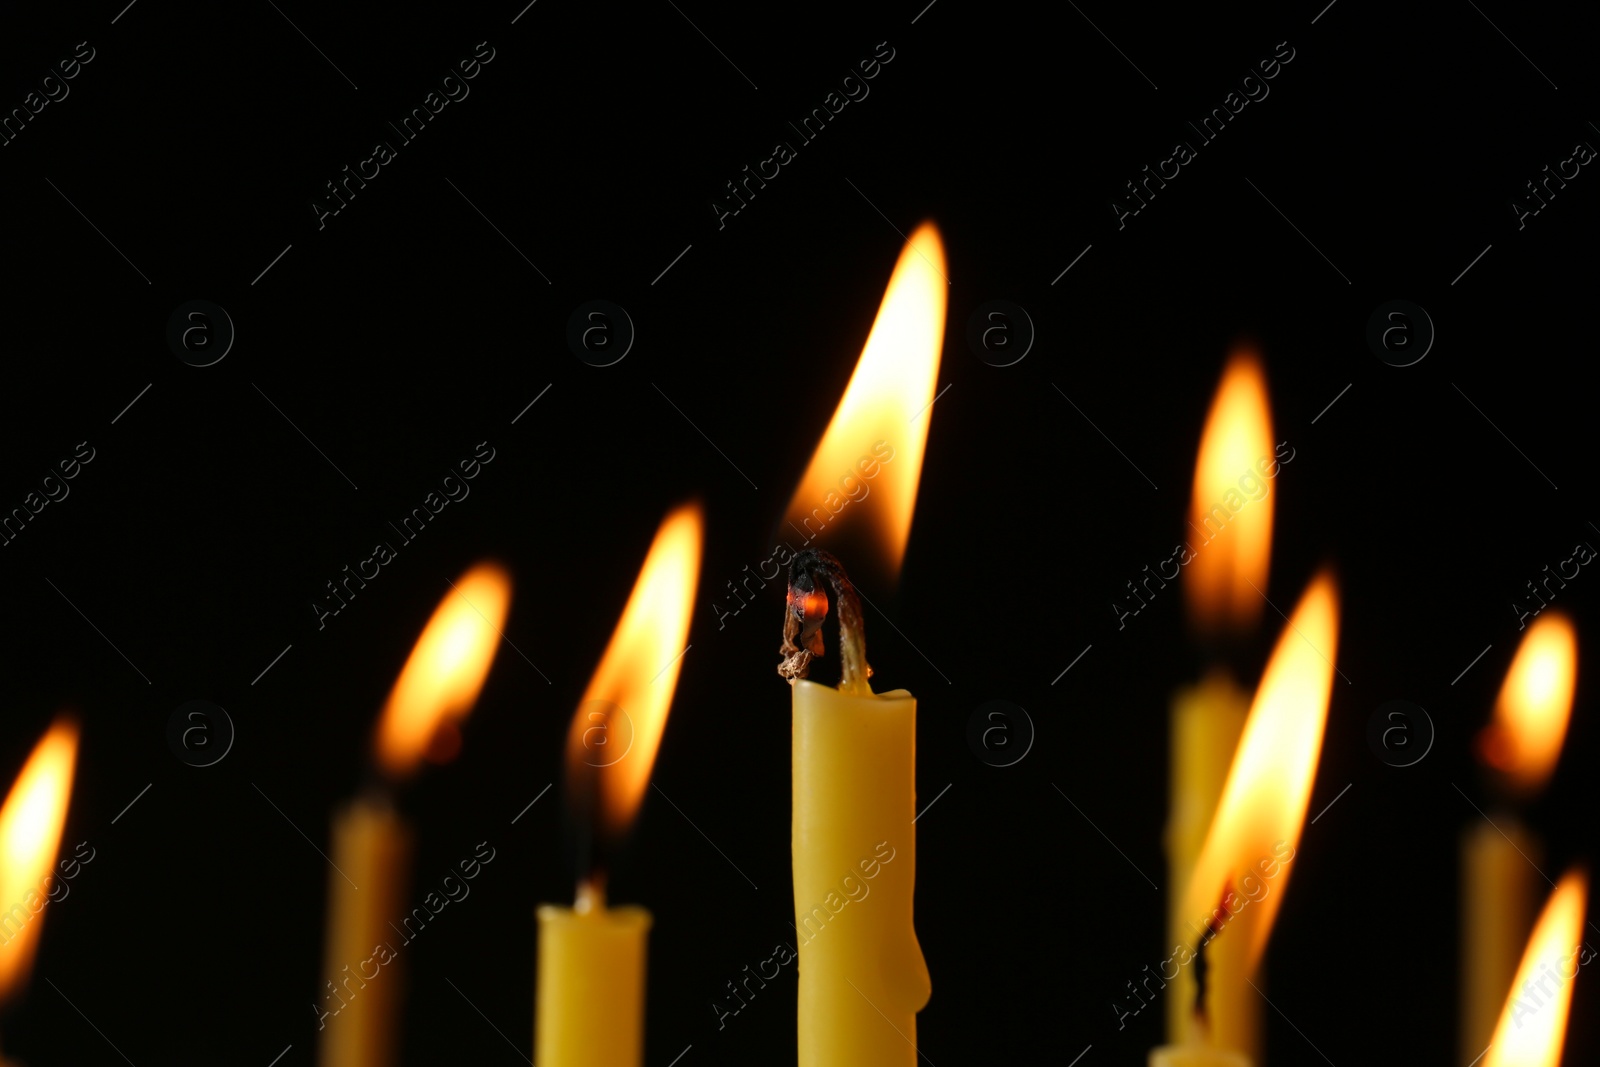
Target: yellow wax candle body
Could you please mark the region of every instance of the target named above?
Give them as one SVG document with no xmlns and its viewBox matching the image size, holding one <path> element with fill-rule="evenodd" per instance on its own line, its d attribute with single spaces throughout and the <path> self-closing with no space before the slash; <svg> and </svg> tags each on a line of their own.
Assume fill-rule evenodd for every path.
<svg viewBox="0 0 1600 1067">
<path fill-rule="evenodd" d="M 539 1067 L 642 1067 L 643 1039 L 647 935 L 653 918 L 645 908 L 632 907 L 576 909 L 547 905 L 538 908 L 539 935 L 535 1016 L 535 1060 Z"/>
<path fill-rule="evenodd" d="M 904 690 L 884 694 L 848 693 L 804 680 L 793 682 L 793 868 L 799 960 L 798 1046 L 800 1067 L 916 1067 L 916 1014 L 929 1000 L 932 985 L 913 925 L 915 866 L 915 699 Z"/>
<path fill-rule="evenodd" d="M 411 833 L 385 796 L 373 794 L 361 797 L 334 815 L 330 856 L 336 869 L 330 870 L 324 977 L 314 1009 L 319 1015 L 319 1064 L 323 1067 L 390 1067 L 399 1062 L 399 1024 L 403 985 L 396 953 L 404 940 L 399 932 L 412 846 Z"/>
<path fill-rule="evenodd" d="M 1193 952 L 1205 929 L 1193 929 L 1194 917 L 1182 915 L 1183 899 L 1213 818 L 1248 715 L 1250 697 L 1224 670 L 1211 671 L 1199 684 L 1176 692 L 1171 709 L 1169 814 L 1165 840 L 1168 862 L 1168 941 L 1164 951 L 1187 959 L 1178 946 Z M 1167 1036 L 1177 1047 L 1190 1040 L 1196 992 L 1193 964 L 1184 965 L 1161 993 L 1166 999 Z M 1259 998 L 1253 995 L 1249 1002 L 1236 1007 L 1242 1016 L 1238 1033 L 1249 1035 L 1243 1044 L 1232 1046 L 1255 1057 L 1259 1054 Z"/>
<path fill-rule="evenodd" d="M 1167 1045 L 1150 1049 L 1149 1067 L 1251 1067 L 1251 1058 L 1242 1053 L 1229 1053 L 1218 1048 L 1207 1048 L 1201 1045 Z"/>
<path fill-rule="evenodd" d="M 1199 1046 L 1165 1046 L 1151 1050 L 1148 1057 L 1148 1067 L 1252 1067 L 1252 1061 L 1241 1053 L 1207 1048 Z"/>
<path fill-rule="evenodd" d="M 1490 1041 L 1535 919 L 1539 894 L 1537 863 L 1541 862 L 1539 842 L 1515 819 L 1500 813 L 1492 815 L 1493 823 L 1477 820 L 1462 837 L 1461 968 L 1460 1052 L 1465 1063 L 1482 1054 Z"/>
</svg>

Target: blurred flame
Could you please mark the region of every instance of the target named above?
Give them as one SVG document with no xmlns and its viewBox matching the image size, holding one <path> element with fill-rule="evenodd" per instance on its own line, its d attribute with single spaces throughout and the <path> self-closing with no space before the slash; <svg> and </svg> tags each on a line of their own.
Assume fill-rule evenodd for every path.
<svg viewBox="0 0 1600 1067">
<path fill-rule="evenodd" d="M 1508 671 L 1497 700 L 1493 720 L 1480 737 L 1480 752 L 1486 763 L 1505 774 L 1512 787 L 1519 792 L 1532 792 L 1543 786 L 1553 772 L 1561 751 L 1571 712 L 1576 676 L 1577 655 L 1575 629 L 1569 619 L 1556 611 L 1543 613 L 1529 628 Z"/>
<path fill-rule="evenodd" d="M 1275 856 L 1278 841 L 1294 847 L 1304 823 L 1326 723 L 1337 646 L 1338 594 L 1333 577 L 1324 571 L 1313 580 L 1279 638 L 1258 689 L 1214 817 L 1185 898 L 1184 914 L 1196 916 L 1213 914 L 1220 886 L 1237 886 L 1243 876 L 1258 875 L 1258 864 Z M 1248 939 L 1247 972 L 1252 974 L 1263 952 L 1290 873 L 1287 866 L 1275 876 L 1273 888 L 1229 923 L 1228 933 L 1239 939 L 1242 926 Z"/>
<path fill-rule="evenodd" d="M 570 783 L 598 781 L 600 830 L 609 836 L 621 835 L 632 822 L 648 784 L 681 666 L 698 579 L 702 542 L 702 514 L 698 504 L 688 504 L 670 513 L 660 526 L 613 635 L 590 682 L 569 731 L 567 758 Z M 611 748 L 624 746 L 622 753 L 613 757 Z M 589 712 L 589 708 L 606 708 L 605 712 Z M 612 718 L 620 710 L 622 720 Z"/>
<path fill-rule="evenodd" d="M 1190 513 L 1191 527 L 1205 542 L 1193 546 L 1196 556 L 1189 564 L 1184 583 L 1191 620 L 1204 629 L 1251 627 L 1259 618 L 1269 568 L 1273 513 L 1271 482 L 1256 464 L 1265 458 L 1275 468 L 1270 412 L 1264 375 L 1258 356 L 1250 349 L 1238 349 L 1230 359 L 1213 400 L 1197 457 Z M 1258 499 L 1251 498 L 1250 484 L 1258 484 L 1265 493 Z M 1230 490 L 1242 504 L 1237 510 L 1228 504 Z"/>
<path fill-rule="evenodd" d="M 78 739 L 78 727 L 72 720 L 63 718 L 54 723 L 36 746 L 0 809 L 0 910 L 0 965 L 0 1003 L 7 999 L 26 980 L 36 948 L 50 888 L 44 882 L 53 873 L 70 797 Z M 27 900 L 31 893 L 39 908 L 33 909 Z"/>
<path fill-rule="evenodd" d="M 828 528 L 856 521 L 858 511 L 873 528 L 889 572 L 897 575 L 909 536 L 931 415 L 927 410 L 934 400 L 944 333 L 948 287 L 942 243 L 935 225 L 926 221 L 912 235 L 895 266 L 877 316 L 843 396 L 790 503 L 786 518 L 791 527 L 809 542 Z"/>
<path fill-rule="evenodd" d="M 493 661 L 510 601 L 511 581 L 505 571 L 493 563 L 478 563 L 459 579 L 433 614 L 399 675 L 378 723 L 375 745 L 378 762 L 386 773 L 397 780 L 411 775 L 431 746 L 440 745 L 434 751 L 449 751 L 450 745 L 436 741 L 436 735 L 470 712 Z"/>
<path fill-rule="evenodd" d="M 1482 1067 L 1559 1067 L 1572 994 L 1572 980 L 1584 958 L 1580 953 L 1587 892 L 1587 875 L 1575 870 L 1565 875 L 1552 894 L 1532 934 L 1492 1038 Z"/>
</svg>

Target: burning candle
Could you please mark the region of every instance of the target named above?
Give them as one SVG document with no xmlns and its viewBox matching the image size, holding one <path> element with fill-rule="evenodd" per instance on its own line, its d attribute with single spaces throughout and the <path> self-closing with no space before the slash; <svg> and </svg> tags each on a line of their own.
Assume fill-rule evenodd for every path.
<svg viewBox="0 0 1600 1067">
<path fill-rule="evenodd" d="M 1572 994 L 1572 981 L 1581 965 L 1593 959 L 1594 954 L 1581 943 L 1587 892 L 1587 876 L 1579 871 L 1570 871 L 1554 889 L 1526 946 L 1485 1055 L 1482 1067 L 1559 1067 Z"/>
<path fill-rule="evenodd" d="M 915 698 L 904 689 L 875 695 L 869 687 L 859 599 L 837 560 L 821 550 L 805 550 L 792 564 L 781 674 L 793 681 L 793 862 L 799 956 L 799 1064 L 803 1067 L 916 1064 L 916 1015 L 931 996 L 931 980 L 914 929 L 912 904 L 915 872 Z M 823 654 L 820 626 L 829 601 L 815 579 L 820 576 L 832 585 L 839 603 L 841 678 L 838 690 L 804 680 L 812 657 Z"/>
<path fill-rule="evenodd" d="M 689 504 L 668 515 L 658 530 L 618 624 L 572 720 L 566 748 L 567 800 L 579 824 L 581 873 L 574 907 L 541 906 L 538 910 L 537 988 L 535 1010 L 535 1058 L 540 1067 L 638 1067 L 643 1063 L 646 944 L 651 914 L 641 907 L 606 907 L 606 883 L 612 860 L 633 823 L 649 781 L 681 665 L 698 578 L 703 534 L 700 507 Z"/>
<path fill-rule="evenodd" d="M 0 1004 L 11 1000 L 26 983 L 38 945 L 47 904 L 54 897 L 49 884 L 64 829 L 72 786 L 79 728 L 71 718 L 59 718 L 43 735 L 19 774 L 0 811 L 0 910 L 0 948 Z"/>
<path fill-rule="evenodd" d="M 1535 913 L 1541 842 L 1512 812 L 1513 805 L 1536 796 L 1553 774 L 1567 729 L 1575 689 L 1577 656 L 1575 630 L 1567 617 L 1551 609 L 1530 625 L 1507 673 L 1495 705 L 1492 721 L 1479 737 L 1478 751 L 1500 801 L 1485 819 L 1474 819 L 1462 838 L 1461 979 L 1461 1053 L 1469 1058 L 1479 1055 L 1488 1041 Z"/>
<path fill-rule="evenodd" d="M 929 1000 L 932 985 L 913 925 L 916 702 L 906 690 L 874 695 L 869 686 L 857 592 L 835 558 L 813 547 L 803 547 L 791 561 L 781 674 L 792 682 L 793 868 L 799 959 L 798 1046 L 800 1067 L 910 1067 L 917 1062 L 916 1014 Z M 943 340 L 947 290 L 941 241 L 933 224 L 922 224 L 902 251 L 851 381 L 789 507 L 789 526 L 810 542 L 847 521 L 871 530 L 886 572 L 897 572 L 909 536 Z M 839 602 L 841 679 L 837 690 L 805 680 L 811 659 L 824 651 L 820 625 L 829 608 L 823 582 L 830 583 Z"/>
<path fill-rule="evenodd" d="M 1183 897 L 1184 932 L 1174 951 L 1179 970 L 1167 995 L 1180 999 L 1190 1014 L 1180 1044 L 1154 1050 L 1148 1059 L 1151 1067 L 1233 1067 L 1252 1062 L 1243 1050 L 1252 1039 L 1258 990 L 1251 988 L 1289 879 L 1289 868 L 1306 814 L 1325 727 L 1337 646 L 1338 596 L 1333 578 L 1324 572 L 1312 581 L 1278 640 L 1256 694 L 1211 825 Z"/>
<path fill-rule="evenodd" d="M 1208 641 L 1253 629 L 1260 618 L 1269 565 L 1273 511 L 1270 481 L 1277 471 L 1264 375 L 1255 353 L 1241 349 L 1230 360 L 1217 390 L 1204 429 L 1196 463 L 1189 519 L 1195 539 L 1174 547 L 1173 557 L 1143 578 L 1143 591 L 1152 596 L 1186 566 L 1181 576 L 1190 623 Z M 1182 897 L 1207 833 L 1245 722 L 1249 698 L 1223 662 L 1214 664 L 1200 683 L 1174 693 L 1170 719 L 1170 797 L 1165 842 L 1168 859 L 1168 944 L 1176 945 L 1192 938 L 1185 929 Z M 1167 1031 L 1170 1042 L 1183 1044 L 1193 1009 L 1179 997 L 1167 997 Z M 1242 1051 L 1253 1057 L 1259 1053 L 1259 1021 L 1241 1023 Z M 1251 1002 L 1240 1010 L 1259 1014 L 1259 1006 Z"/>
<path fill-rule="evenodd" d="M 399 1060 L 399 1011 L 403 990 L 395 940 L 407 940 L 397 924 L 403 922 L 413 836 L 392 802 L 393 789 L 414 775 L 425 756 L 448 760 L 460 747 L 459 721 L 470 712 L 493 661 L 510 601 L 510 578 L 498 566 L 480 562 L 458 580 L 431 617 L 403 667 L 376 725 L 371 779 L 356 799 L 333 815 L 326 944 L 326 980 L 321 1006 L 312 1005 L 319 1022 L 319 1063 L 324 1067 L 390 1067 Z"/>
</svg>

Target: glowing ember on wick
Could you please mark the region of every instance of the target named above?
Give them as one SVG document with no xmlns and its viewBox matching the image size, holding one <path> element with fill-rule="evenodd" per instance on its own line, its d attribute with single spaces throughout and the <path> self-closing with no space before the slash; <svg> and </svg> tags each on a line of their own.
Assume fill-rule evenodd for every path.
<svg viewBox="0 0 1600 1067">
<path fill-rule="evenodd" d="M 825 654 L 821 627 L 830 609 L 826 592 L 816 586 L 815 573 L 820 573 L 833 587 L 840 603 L 839 619 L 841 678 L 838 688 L 842 692 L 871 694 L 867 681 L 872 672 L 865 659 L 864 628 L 859 598 L 838 560 L 823 550 L 807 550 L 797 555 L 790 565 L 783 644 L 779 651 L 785 658 L 777 668 L 779 675 L 790 681 L 807 678 L 811 661 Z"/>
</svg>

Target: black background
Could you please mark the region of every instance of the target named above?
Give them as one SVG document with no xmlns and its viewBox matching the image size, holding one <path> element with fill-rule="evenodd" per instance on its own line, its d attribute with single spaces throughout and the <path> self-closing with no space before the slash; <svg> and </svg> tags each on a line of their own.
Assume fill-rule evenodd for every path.
<svg viewBox="0 0 1600 1067">
<path fill-rule="evenodd" d="M 718 1031 L 712 999 L 790 933 L 788 696 L 775 673 L 781 590 L 719 627 L 710 603 L 761 558 L 868 332 L 904 233 L 931 217 L 946 239 L 951 306 L 916 520 L 900 581 L 869 586 L 892 627 L 868 618 L 878 685 L 919 695 L 918 803 L 948 790 L 919 823 L 918 927 L 935 986 L 918 1039 L 930 1063 L 1136 1063 L 1163 1037 L 1160 1006 L 1116 1026 L 1123 984 L 1162 958 L 1167 700 L 1201 668 L 1175 587 L 1119 631 L 1111 599 L 1180 537 L 1199 428 L 1229 346 L 1253 335 L 1267 357 L 1276 434 L 1297 450 L 1279 478 L 1270 599 L 1287 611 L 1322 562 L 1342 576 L 1340 669 L 1311 809 L 1350 789 L 1305 835 L 1268 958 L 1272 1062 L 1455 1064 L 1457 836 L 1486 801 L 1469 752 L 1519 638 L 1511 599 L 1596 531 L 1590 474 L 1592 249 L 1599 181 L 1586 168 L 1519 232 L 1510 199 L 1595 131 L 1592 13 L 1453 3 L 1410 10 L 1352 0 L 1261 10 L 965 3 L 886 5 L 570 4 L 432 6 L 113 3 L 3 15 L 0 103 L 11 109 L 84 39 L 96 57 L 0 156 L 4 330 L 1 507 L 9 511 L 85 439 L 96 459 L 0 553 L 0 776 L 8 780 L 58 709 L 77 707 L 86 725 L 66 838 L 98 849 L 66 900 L 49 907 L 32 987 L 4 1019 L 4 1048 L 30 1064 L 261 1064 L 313 1063 L 327 863 L 328 814 L 355 790 L 372 718 L 447 581 L 483 555 L 502 559 L 518 580 L 507 637 L 454 764 L 426 772 L 402 802 L 420 837 L 419 888 L 488 839 L 498 858 L 408 953 L 405 1063 L 516 1064 L 531 1045 L 535 903 L 569 899 L 557 789 L 510 823 L 560 772 L 560 739 L 663 513 L 697 495 L 709 519 L 700 597 L 655 781 L 681 812 L 651 793 L 612 896 L 653 909 L 647 1062 L 655 1067 L 793 1062 L 792 972 Z M 1560 771 L 1528 817 L 1547 838 L 1549 876 L 1594 855 L 1594 677 L 1584 669 Z M 309 602 L 485 439 L 496 460 L 350 607 L 319 629 Z M 496 51 L 470 88 L 320 231 L 310 202 L 482 40 Z M 1256 102 L 1120 231 L 1110 200 L 1284 40 L 1295 54 Z M 896 57 L 795 162 L 719 231 L 711 200 L 884 40 Z M 164 735 L 173 708 L 198 697 L 226 707 L 239 732 L 228 758 L 204 770 L 177 761 Z M 627 359 L 597 370 L 567 350 L 566 317 L 592 297 L 621 303 L 639 329 Z M 1027 307 L 1039 336 L 1025 361 L 996 369 L 968 350 L 967 317 L 994 297 Z M 167 316 L 195 297 L 225 306 L 239 335 L 222 363 L 188 367 L 165 344 Z M 1368 314 L 1391 298 L 1425 306 L 1439 337 L 1422 363 L 1386 366 L 1364 342 Z M 1426 707 L 1439 733 L 1425 761 L 1395 770 L 1367 747 L 1368 716 L 1395 697 Z M 1038 740 L 1015 767 L 986 767 L 966 745 L 968 715 L 995 697 L 1026 707 Z M 1566 1064 L 1600 1056 L 1593 981 L 1577 982 Z M 1591 663 L 1597 579 L 1585 571 L 1560 593 Z M 1239 665 L 1253 685 L 1281 621 L 1271 611 Z"/>
</svg>

